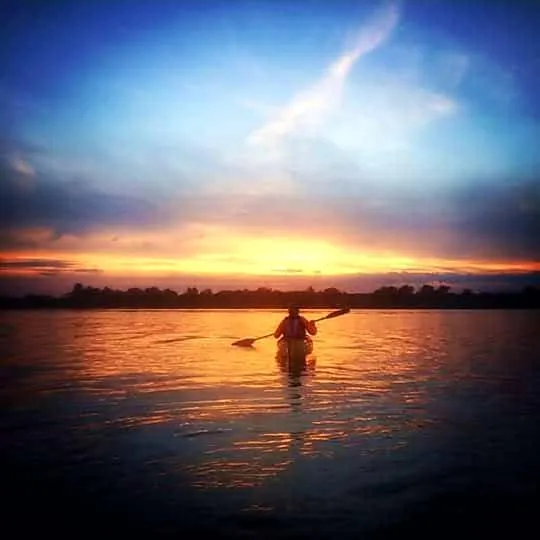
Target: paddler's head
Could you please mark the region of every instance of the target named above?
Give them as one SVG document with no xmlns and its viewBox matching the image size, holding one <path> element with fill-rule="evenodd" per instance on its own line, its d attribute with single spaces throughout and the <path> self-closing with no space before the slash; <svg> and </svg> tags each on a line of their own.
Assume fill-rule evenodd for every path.
<svg viewBox="0 0 540 540">
<path fill-rule="evenodd" d="M 298 305 L 296 304 L 290 304 L 288 308 L 288 309 L 289 316 L 295 317 L 299 316 L 300 309 Z"/>
</svg>

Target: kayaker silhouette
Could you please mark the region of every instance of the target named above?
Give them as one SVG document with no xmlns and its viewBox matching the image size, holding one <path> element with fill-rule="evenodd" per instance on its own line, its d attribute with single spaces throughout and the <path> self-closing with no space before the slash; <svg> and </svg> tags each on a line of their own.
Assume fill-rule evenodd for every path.
<svg viewBox="0 0 540 540">
<path fill-rule="evenodd" d="M 288 310 L 288 314 L 279 324 L 274 332 L 274 336 L 278 340 L 278 355 L 289 360 L 305 360 L 306 355 L 311 354 L 313 347 L 313 343 L 308 335 L 317 335 L 317 328 L 315 322 L 307 319 L 300 314 L 300 309 L 298 305 L 294 304 L 289 306 Z"/>
</svg>

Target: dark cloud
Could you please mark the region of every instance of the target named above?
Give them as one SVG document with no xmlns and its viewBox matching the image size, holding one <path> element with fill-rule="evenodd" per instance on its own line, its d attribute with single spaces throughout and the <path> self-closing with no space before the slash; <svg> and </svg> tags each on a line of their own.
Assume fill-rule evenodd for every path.
<svg viewBox="0 0 540 540">
<path fill-rule="evenodd" d="M 521 181 L 491 183 L 473 182 L 443 189 L 423 184 L 426 189 L 407 190 L 403 188 L 398 191 L 372 190 L 369 194 L 349 196 L 287 195 L 245 195 L 184 198 L 182 202 L 182 217 L 187 220 L 202 218 L 203 222 L 235 226 L 245 232 L 288 236 L 301 234 L 311 238 L 333 239 L 351 244 L 359 249 L 372 248 L 405 253 L 425 257 L 470 260 L 540 260 L 540 180 L 519 180 Z"/>
<path fill-rule="evenodd" d="M 118 195 L 96 190 L 86 183 L 75 181 L 62 183 L 21 173 L 11 168 L 4 162 L 0 167 L 0 227 L 5 230 L 29 227 L 44 227 L 52 229 L 56 235 L 84 233 L 96 228 L 106 226 L 136 226 L 152 227 L 164 222 L 167 218 L 155 205 L 130 195 Z"/>
<path fill-rule="evenodd" d="M 429 256 L 475 260 L 539 260 L 540 250 L 540 182 L 525 180 L 520 182 L 487 184 L 477 182 L 449 189 L 439 194 L 431 192 L 382 201 L 381 209 L 374 208 L 364 220 L 373 230 L 386 236 L 388 241 L 392 241 L 391 233 L 397 245 L 407 245 L 414 252 Z"/>
<path fill-rule="evenodd" d="M 0 250 L 8 251 L 21 250 L 25 250 L 34 249 L 38 248 L 38 242 L 30 239 L 22 238 L 18 235 L 17 231 L 13 229 L 14 230 L 0 230 Z M 2 204 L 0 201 L 0 205 Z"/>
<path fill-rule="evenodd" d="M 458 230 L 464 243 L 477 238 L 484 254 L 488 255 L 492 253 L 499 256 L 540 260 L 540 177 L 538 180 L 516 181 L 494 184 L 478 184 L 468 186 L 456 194 L 452 202 L 455 210 L 452 225 Z"/>
<path fill-rule="evenodd" d="M 27 259 L 17 259 L 13 260 L 7 259 L 0 259 L 0 273 L 4 276 L 12 274 L 22 270 L 34 274 L 42 276 L 58 276 L 64 274 L 80 273 L 85 274 L 98 274 L 103 272 L 98 268 L 91 268 L 80 266 L 80 264 L 74 261 L 58 259 L 25 258 Z"/>
<path fill-rule="evenodd" d="M 36 259 L 10 260 L 0 259 L 0 269 L 32 269 L 49 268 L 62 269 L 74 267 L 75 263 L 69 261 L 57 259 Z"/>
<path fill-rule="evenodd" d="M 540 171 L 531 171 L 528 177 L 503 178 L 499 176 L 488 178 L 465 178 L 453 184 L 443 184 L 436 178 L 420 177 L 413 183 L 407 179 L 399 182 L 399 172 L 392 183 L 374 181 L 362 166 L 361 156 L 353 156 L 325 139 L 303 139 L 291 140 L 286 152 L 285 162 L 295 177 L 295 185 L 301 196 L 289 200 L 275 201 L 276 222 L 289 223 L 291 228 L 307 226 L 305 218 L 313 218 L 313 229 L 326 223 L 328 228 L 357 241 L 359 247 L 368 243 L 390 249 L 406 248 L 411 253 L 438 257 L 540 260 Z M 265 202 L 261 201 L 259 206 L 255 201 L 253 214 L 264 218 L 265 213 L 257 212 L 257 206 L 263 209 Z"/>
<path fill-rule="evenodd" d="M 5 134 L 0 134 L 0 159 L 6 160 L 15 154 L 22 154 L 26 156 L 40 154 L 47 150 L 44 146 L 19 139 L 12 136 L 8 136 Z"/>
<path fill-rule="evenodd" d="M 237 206 L 237 220 L 247 227 L 272 228 L 292 233 L 305 231 L 316 237 L 340 237 L 361 249 L 373 247 L 425 257 L 471 260 L 540 260 L 540 179 L 491 184 L 475 183 L 443 189 L 384 192 L 373 192 L 369 196 L 327 197 L 323 199 L 314 196 L 294 197 L 263 197 L 244 200 L 242 212 Z"/>
</svg>

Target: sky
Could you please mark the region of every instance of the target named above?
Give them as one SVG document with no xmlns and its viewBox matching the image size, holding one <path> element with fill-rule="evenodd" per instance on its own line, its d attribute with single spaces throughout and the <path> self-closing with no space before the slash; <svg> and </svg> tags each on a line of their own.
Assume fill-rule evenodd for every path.
<svg viewBox="0 0 540 540">
<path fill-rule="evenodd" d="M 76 281 L 95 286 L 184 288 L 339 288 L 350 292 L 371 290 L 386 285 L 437 283 L 476 290 L 514 289 L 540 284 L 540 22 L 540 4 L 533 2 L 414 0 L 394 2 L 336 0 L 120 1 L 5 1 L 0 26 L 0 293 L 67 293 Z"/>
</svg>

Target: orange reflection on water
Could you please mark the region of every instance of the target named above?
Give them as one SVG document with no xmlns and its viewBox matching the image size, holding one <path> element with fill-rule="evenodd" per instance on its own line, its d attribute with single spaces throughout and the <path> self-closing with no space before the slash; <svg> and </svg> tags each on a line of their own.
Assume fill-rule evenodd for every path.
<svg viewBox="0 0 540 540">
<path fill-rule="evenodd" d="M 360 444 L 367 439 L 392 437 L 395 447 L 403 443 L 403 433 L 422 428 L 426 421 L 427 386 L 439 354 L 447 350 L 448 324 L 434 313 L 404 312 L 357 312 L 320 324 L 314 354 L 302 369 L 292 371 L 275 357 L 275 344 L 272 338 L 258 341 L 252 350 L 233 347 L 232 342 L 243 337 L 257 337 L 273 330 L 283 315 L 281 311 L 263 310 L 239 311 L 126 311 L 67 312 L 57 319 L 58 331 L 55 335 L 58 353 L 65 358 L 69 375 L 82 391 L 110 407 L 109 423 L 121 429 L 139 430 L 153 426 L 168 429 L 172 443 L 180 449 L 196 446 L 198 458 L 180 465 L 199 487 L 243 487 L 257 485 L 286 472 L 297 460 L 317 458 L 332 459 L 341 445 Z M 305 313 L 311 319 L 325 315 L 327 311 Z"/>
<path fill-rule="evenodd" d="M 284 471 L 294 462 L 294 458 L 289 451 L 293 439 L 289 433 L 265 433 L 256 435 L 251 439 L 246 439 L 234 441 L 231 446 L 226 446 L 206 453 L 203 462 L 183 468 L 193 476 L 195 485 L 202 488 L 225 487 L 252 487 L 260 485 L 270 478 L 278 475 Z"/>
</svg>

